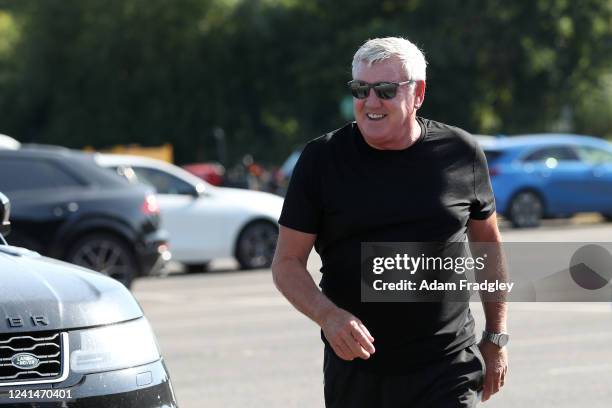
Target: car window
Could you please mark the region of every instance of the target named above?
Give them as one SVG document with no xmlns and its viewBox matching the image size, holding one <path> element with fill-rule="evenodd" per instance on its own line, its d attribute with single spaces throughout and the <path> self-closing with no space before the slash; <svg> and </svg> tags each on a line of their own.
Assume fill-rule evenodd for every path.
<svg viewBox="0 0 612 408">
<path fill-rule="evenodd" d="M 578 148 L 578 153 L 581 159 L 586 162 L 590 164 L 612 164 L 612 152 L 603 149 L 592 147 L 586 146 L 582 146 Z"/>
<path fill-rule="evenodd" d="M 64 187 L 82 186 L 83 184 L 78 180 L 54 163 L 46 160 L 40 160 L 12 158 L 8 158 L 0 160 L 0 191 L 9 192 L 34 190 Z"/>
<path fill-rule="evenodd" d="M 157 169 L 133 166 L 132 168 L 138 180 L 154 187 L 159 194 L 180 194 L 193 195 L 196 191 L 195 187 L 173 175 Z"/>
<path fill-rule="evenodd" d="M 301 154 L 301 150 L 299 150 L 291 153 L 291 154 L 286 160 L 283 164 L 281 168 L 281 172 L 287 177 L 290 177 L 295 166 Z"/>
<path fill-rule="evenodd" d="M 486 149 L 484 151 L 486 159 L 488 164 L 492 163 L 502 156 L 502 152 L 498 150 L 494 150 Z"/>
<path fill-rule="evenodd" d="M 552 147 L 542 148 L 535 151 L 531 153 L 524 158 L 524 161 L 533 162 L 545 162 L 551 159 L 555 159 L 557 161 L 575 161 L 579 160 L 577 155 L 572 148 L 563 146 L 558 146 L 556 147 Z"/>
<path fill-rule="evenodd" d="M 107 169 L 109 169 L 114 173 L 118 175 L 132 184 L 140 182 L 137 177 L 133 168 L 129 166 L 111 166 Z M 150 183 L 145 183 L 148 184 Z"/>
</svg>

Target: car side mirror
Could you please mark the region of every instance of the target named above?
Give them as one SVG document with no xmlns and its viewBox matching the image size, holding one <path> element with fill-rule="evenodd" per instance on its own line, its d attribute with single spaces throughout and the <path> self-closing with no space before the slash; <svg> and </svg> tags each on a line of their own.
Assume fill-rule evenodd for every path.
<svg viewBox="0 0 612 408">
<path fill-rule="evenodd" d="M 8 235 L 10 231 L 10 201 L 5 195 L 0 192 L 0 235 L 4 236 Z"/>
</svg>

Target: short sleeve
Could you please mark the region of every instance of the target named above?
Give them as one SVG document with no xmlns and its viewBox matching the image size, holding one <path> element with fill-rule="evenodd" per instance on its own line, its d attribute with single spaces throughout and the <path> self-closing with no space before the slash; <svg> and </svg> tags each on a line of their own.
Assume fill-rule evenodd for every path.
<svg viewBox="0 0 612 408">
<path fill-rule="evenodd" d="M 320 180 L 317 163 L 320 159 L 317 155 L 316 143 L 312 142 L 307 144 L 300 156 L 293 170 L 279 220 L 279 224 L 302 232 L 314 234 L 318 232 L 322 210 L 320 188 Z"/>
<path fill-rule="evenodd" d="M 486 219 L 495 212 L 495 201 L 490 179 L 486 158 L 482 149 L 478 143 L 475 143 L 475 149 L 473 166 L 474 184 L 474 197 L 470 207 L 470 218 L 480 220 Z"/>
</svg>

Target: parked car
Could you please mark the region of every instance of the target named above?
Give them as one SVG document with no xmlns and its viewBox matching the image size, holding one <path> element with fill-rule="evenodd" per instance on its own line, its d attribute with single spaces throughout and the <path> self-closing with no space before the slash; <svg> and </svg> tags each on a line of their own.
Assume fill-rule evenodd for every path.
<svg viewBox="0 0 612 408">
<path fill-rule="evenodd" d="M 11 199 L 13 207 L 13 231 L 9 239 L 11 244 L 26 247 L 51 257 L 60 259 L 104 273 L 129 286 L 134 278 L 156 272 L 170 256 L 167 244 L 167 233 L 159 228 L 159 210 L 153 188 L 142 186 L 135 186 L 99 167 L 93 160 L 92 155 L 61 148 L 23 148 L 15 150 L 0 150 L 0 189 Z"/>
<path fill-rule="evenodd" d="M 300 156 L 304 146 L 299 146 L 293 150 L 278 170 L 275 175 L 276 183 L 278 186 L 278 193 L 283 196 L 285 196 L 294 168 Z"/>
<path fill-rule="evenodd" d="M 187 265 L 188 271 L 198 271 L 206 268 L 210 260 L 221 258 L 234 257 L 243 269 L 265 268 L 270 266 L 274 253 L 278 231 L 277 221 L 282 207 L 283 199 L 273 194 L 248 190 L 212 186 L 199 178 L 176 166 L 159 160 L 135 156 L 100 154 L 95 157 L 100 165 L 110 168 L 129 179 L 153 185 L 157 191 L 163 226 L 170 234 L 169 240 L 174 259 Z"/>
<path fill-rule="evenodd" d="M 510 220 L 515 227 L 534 227 L 539 225 L 542 218 L 556 218 L 567 217 L 579 212 L 598 212 L 608 219 L 612 221 L 612 144 L 604 140 L 588 136 L 547 134 L 506 137 L 482 144 L 487 159 L 498 212 Z"/>
<path fill-rule="evenodd" d="M 6 245 L 2 237 L 9 231 L 9 205 L 6 196 L 0 193 L 0 309 L 3 315 L 0 324 L 0 404 L 15 407 L 45 406 L 98 407 L 171 408 L 177 405 L 170 379 L 154 335 L 139 305 L 126 288 L 118 282 L 93 271 L 42 256 L 26 249 Z"/>
</svg>

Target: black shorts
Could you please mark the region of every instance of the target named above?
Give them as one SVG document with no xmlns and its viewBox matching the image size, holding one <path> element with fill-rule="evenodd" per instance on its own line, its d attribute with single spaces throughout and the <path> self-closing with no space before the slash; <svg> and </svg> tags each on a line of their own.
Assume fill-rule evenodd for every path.
<svg viewBox="0 0 612 408">
<path fill-rule="evenodd" d="M 477 345 L 472 345 L 461 351 L 429 364 L 421 369 L 398 375 L 392 375 L 368 371 L 338 357 L 331 348 L 325 346 L 324 363 L 324 388 L 326 408 L 466 408 L 475 407 L 479 399 L 478 394 L 482 388 L 485 371 L 484 361 Z"/>
</svg>

